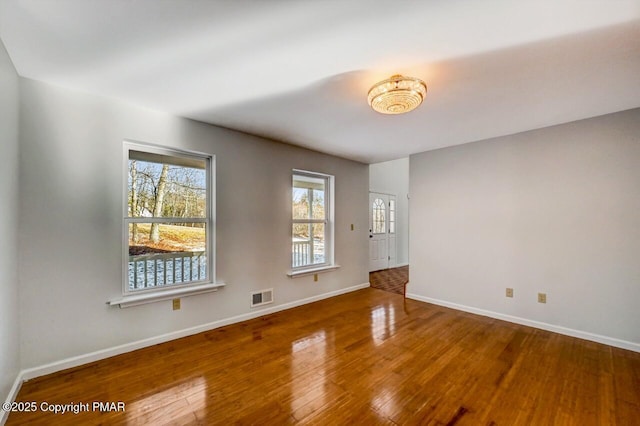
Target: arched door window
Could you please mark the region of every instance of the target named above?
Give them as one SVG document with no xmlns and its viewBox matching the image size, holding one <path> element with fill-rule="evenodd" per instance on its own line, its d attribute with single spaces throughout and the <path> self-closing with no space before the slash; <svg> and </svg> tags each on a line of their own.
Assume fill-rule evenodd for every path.
<svg viewBox="0 0 640 426">
<path fill-rule="evenodd" d="M 373 218 L 372 222 L 373 224 L 373 228 L 372 232 L 376 234 L 386 233 L 386 207 L 384 202 L 381 198 L 377 198 L 373 200 L 372 210 Z"/>
</svg>

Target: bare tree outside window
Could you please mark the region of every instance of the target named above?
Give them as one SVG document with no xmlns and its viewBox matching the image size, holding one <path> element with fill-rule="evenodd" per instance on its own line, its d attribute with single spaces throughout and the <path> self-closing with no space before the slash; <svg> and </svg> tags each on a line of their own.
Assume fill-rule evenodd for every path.
<svg viewBox="0 0 640 426">
<path fill-rule="evenodd" d="M 128 218 L 124 218 L 128 223 L 129 286 L 130 291 L 155 287 L 203 281 L 208 280 L 207 246 L 207 159 L 175 156 L 142 151 L 130 150 L 128 164 Z"/>
</svg>

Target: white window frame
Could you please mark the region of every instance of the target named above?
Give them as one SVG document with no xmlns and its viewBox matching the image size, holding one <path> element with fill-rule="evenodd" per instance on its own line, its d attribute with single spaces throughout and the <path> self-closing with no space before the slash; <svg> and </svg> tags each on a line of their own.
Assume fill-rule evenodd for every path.
<svg viewBox="0 0 640 426">
<path fill-rule="evenodd" d="M 290 260 L 291 271 L 286 275 L 293 277 L 309 275 L 321 272 L 325 272 L 337 269 L 340 266 L 335 263 L 334 231 L 335 233 L 335 212 L 334 208 L 335 192 L 335 177 L 332 175 L 310 171 L 297 169 L 293 169 L 291 176 L 292 192 L 288 202 L 292 203 L 293 183 L 294 176 L 302 176 L 323 179 L 325 182 L 325 219 L 294 219 L 291 210 L 291 223 L 290 227 L 291 231 L 291 237 L 293 237 L 293 224 L 310 224 L 319 223 L 324 224 L 325 232 L 325 262 L 320 264 L 315 264 L 293 267 L 293 253 L 290 251 Z"/>
<path fill-rule="evenodd" d="M 394 195 L 389 195 L 389 209 L 388 224 L 388 228 L 389 234 L 396 234 L 396 230 L 397 224 L 396 217 L 397 213 L 396 211 L 397 203 Z M 392 214 L 393 211 L 393 216 Z"/>
<path fill-rule="evenodd" d="M 214 291 L 225 284 L 215 282 L 215 189 L 215 155 L 134 141 L 125 140 L 123 144 L 123 182 L 122 186 L 123 194 L 123 201 L 122 212 L 123 216 L 122 239 L 122 295 L 109 301 L 108 304 L 126 307 L 197 294 Z M 207 190 L 206 216 L 201 222 L 206 224 L 206 236 L 207 278 L 203 280 L 144 289 L 130 290 L 129 285 L 128 267 L 129 259 L 129 224 L 134 223 L 171 223 L 185 220 L 181 218 L 155 218 L 143 217 L 139 218 L 129 217 L 128 196 L 128 182 L 130 150 L 162 155 L 196 159 L 200 161 L 205 161 Z M 195 222 L 193 218 L 189 220 Z"/>
</svg>

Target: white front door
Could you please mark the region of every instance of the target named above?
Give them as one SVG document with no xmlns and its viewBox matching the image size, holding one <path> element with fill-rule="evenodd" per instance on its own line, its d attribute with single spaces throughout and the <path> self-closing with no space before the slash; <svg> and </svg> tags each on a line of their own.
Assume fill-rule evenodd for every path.
<svg viewBox="0 0 640 426">
<path fill-rule="evenodd" d="M 370 213 L 369 215 L 370 235 L 369 237 L 370 271 L 386 269 L 390 266 L 395 265 L 395 260 L 396 252 L 395 247 L 396 243 L 395 238 L 396 205 L 395 196 L 377 193 L 370 193 L 369 206 Z"/>
</svg>

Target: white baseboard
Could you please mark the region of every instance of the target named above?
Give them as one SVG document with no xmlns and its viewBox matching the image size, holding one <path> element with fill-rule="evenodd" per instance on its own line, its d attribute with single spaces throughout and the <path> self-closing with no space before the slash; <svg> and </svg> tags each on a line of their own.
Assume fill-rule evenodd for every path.
<svg viewBox="0 0 640 426">
<path fill-rule="evenodd" d="M 5 402 L 10 404 L 14 402 L 23 383 L 22 372 L 19 372 L 6 398 Z M 4 425 L 7 420 L 9 415 L 9 411 L 6 411 L 0 408 L 0 425 Z"/>
<path fill-rule="evenodd" d="M 44 365 L 23 370 L 20 375 L 22 382 L 38 377 L 103 359 L 129 352 L 146 347 L 192 335 L 240 322 L 314 302 L 365 288 L 370 286 L 369 282 L 357 285 L 278 305 L 227 318 L 185 329 L 101 350 L 65 359 Z"/>
<path fill-rule="evenodd" d="M 409 263 L 399 263 L 393 266 L 391 267 L 395 268 L 400 267 L 409 266 Z"/>
<path fill-rule="evenodd" d="M 422 296 L 414 293 L 407 293 L 406 298 L 433 304 L 488 317 L 540 329 L 595 342 L 640 353 L 640 343 L 631 342 L 610 337 L 573 329 L 551 324 L 482 309 L 445 301 Z"/>
</svg>

